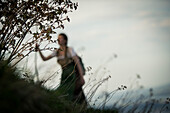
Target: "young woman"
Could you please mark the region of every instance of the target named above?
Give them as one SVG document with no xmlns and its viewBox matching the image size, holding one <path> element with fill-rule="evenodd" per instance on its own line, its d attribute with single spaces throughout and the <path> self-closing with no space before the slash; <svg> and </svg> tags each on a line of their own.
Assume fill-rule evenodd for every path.
<svg viewBox="0 0 170 113">
<path fill-rule="evenodd" d="M 77 55 L 73 49 L 73 48 L 67 46 L 67 43 L 68 39 L 66 35 L 67 34 L 61 33 L 58 36 L 58 43 L 60 47 L 56 50 L 50 55 L 46 57 L 44 56 L 37 45 L 37 48 L 40 54 L 41 58 L 45 61 L 50 59 L 54 57 L 58 57 L 57 58 L 58 63 L 61 65 L 62 70 L 61 81 L 60 85 L 58 89 L 59 92 L 68 99 L 72 101 L 76 101 L 79 103 L 85 102 L 85 97 L 83 92 L 82 87 L 85 83 L 83 76 L 83 70 L 81 65 L 79 61 L 79 59 Z"/>
</svg>

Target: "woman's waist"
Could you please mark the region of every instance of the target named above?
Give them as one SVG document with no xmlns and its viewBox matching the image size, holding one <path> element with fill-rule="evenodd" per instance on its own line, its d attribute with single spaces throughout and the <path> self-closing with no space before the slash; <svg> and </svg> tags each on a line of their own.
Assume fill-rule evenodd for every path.
<svg viewBox="0 0 170 113">
<path fill-rule="evenodd" d="M 63 67 L 66 65 L 71 63 L 72 61 L 73 63 L 73 59 L 57 59 L 57 62 Z"/>
<path fill-rule="evenodd" d="M 64 65 L 62 65 L 62 70 L 70 69 L 70 68 L 75 66 L 75 63 L 72 61 Z"/>
</svg>

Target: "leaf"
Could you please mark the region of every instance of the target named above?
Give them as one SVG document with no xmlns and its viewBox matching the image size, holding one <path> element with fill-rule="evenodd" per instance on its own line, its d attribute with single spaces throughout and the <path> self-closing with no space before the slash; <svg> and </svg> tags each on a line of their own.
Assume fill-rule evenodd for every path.
<svg viewBox="0 0 170 113">
<path fill-rule="evenodd" d="M 57 32 L 53 31 L 51 32 L 55 34 Z"/>
<path fill-rule="evenodd" d="M 70 20 L 67 16 L 67 21 L 70 22 Z"/>
<path fill-rule="evenodd" d="M 61 28 L 64 29 L 64 25 L 61 25 Z"/>
<path fill-rule="evenodd" d="M 41 38 L 40 41 L 41 43 L 43 40 L 43 38 Z"/>
<path fill-rule="evenodd" d="M 30 29 L 29 33 L 32 34 L 32 31 Z"/>
<path fill-rule="evenodd" d="M 24 57 L 24 55 L 20 53 L 19 52 L 17 56 L 20 57 Z"/>
<path fill-rule="evenodd" d="M 49 36 L 48 35 L 47 40 L 49 40 L 53 37 Z"/>
<path fill-rule="evenodd" d="M 51 26 L 53 27 L 54 30 L 55 28 L 55 26 Z"/>
<path fill-rule="evenodd" d="M 47 32 L 50 33 L 52 33 L 52 30 L 50 26 L 48 29 L 47 27 Z"/>
<path fill-rule="evenodd" d="M 77 10 L 77 6 L 74 6 L 74 9 Z"/>
</svg>

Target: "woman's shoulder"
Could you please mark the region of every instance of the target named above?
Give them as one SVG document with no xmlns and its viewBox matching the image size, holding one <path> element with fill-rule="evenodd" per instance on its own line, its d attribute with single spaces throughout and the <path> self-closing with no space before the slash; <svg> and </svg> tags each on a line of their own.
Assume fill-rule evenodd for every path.
<svg viewBox="0 0 170 113">
<path fill-rule="evenodd" d="M 73 50 L 73 47 L 71 46 L 66 47 L 69 49 L 67 50 Z"/>
<path fill-rule="evenodd" d="M 70 47 L 69 45 L 68 50 L 72 57 L 76 55 L 76 53 L 73 48 L 74 47 Z"/>
</svg>

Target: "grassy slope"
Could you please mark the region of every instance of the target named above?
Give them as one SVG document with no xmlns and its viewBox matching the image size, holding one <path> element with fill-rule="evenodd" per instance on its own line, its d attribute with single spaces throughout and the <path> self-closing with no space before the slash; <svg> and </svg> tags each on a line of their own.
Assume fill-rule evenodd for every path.
<svg viewBox="0 0 170 113">
<path fill-rule="evenodd" d="M 43 88 L 39 85 L 33 83 L 29 83 L 24 80 L 20 79 L 17 75 L 19 74 L 15 72 L 15 69 L 13 69 L 4 62 L 1 61 L 0 64 L 0 113 L 9 113 L 7 112 L 14 113 L 23 113 L 27 112 L 38 113 L 113 113 L 117 111 L 109 110 L 98 110 L 91 108 L 84 108 L 83 109 L 81 105 L 76 105 L 71 102 L 70 102 L 58 97 L 57 94 L 58 94 L 57 90 L 53 91 Z"/>
</svg>

